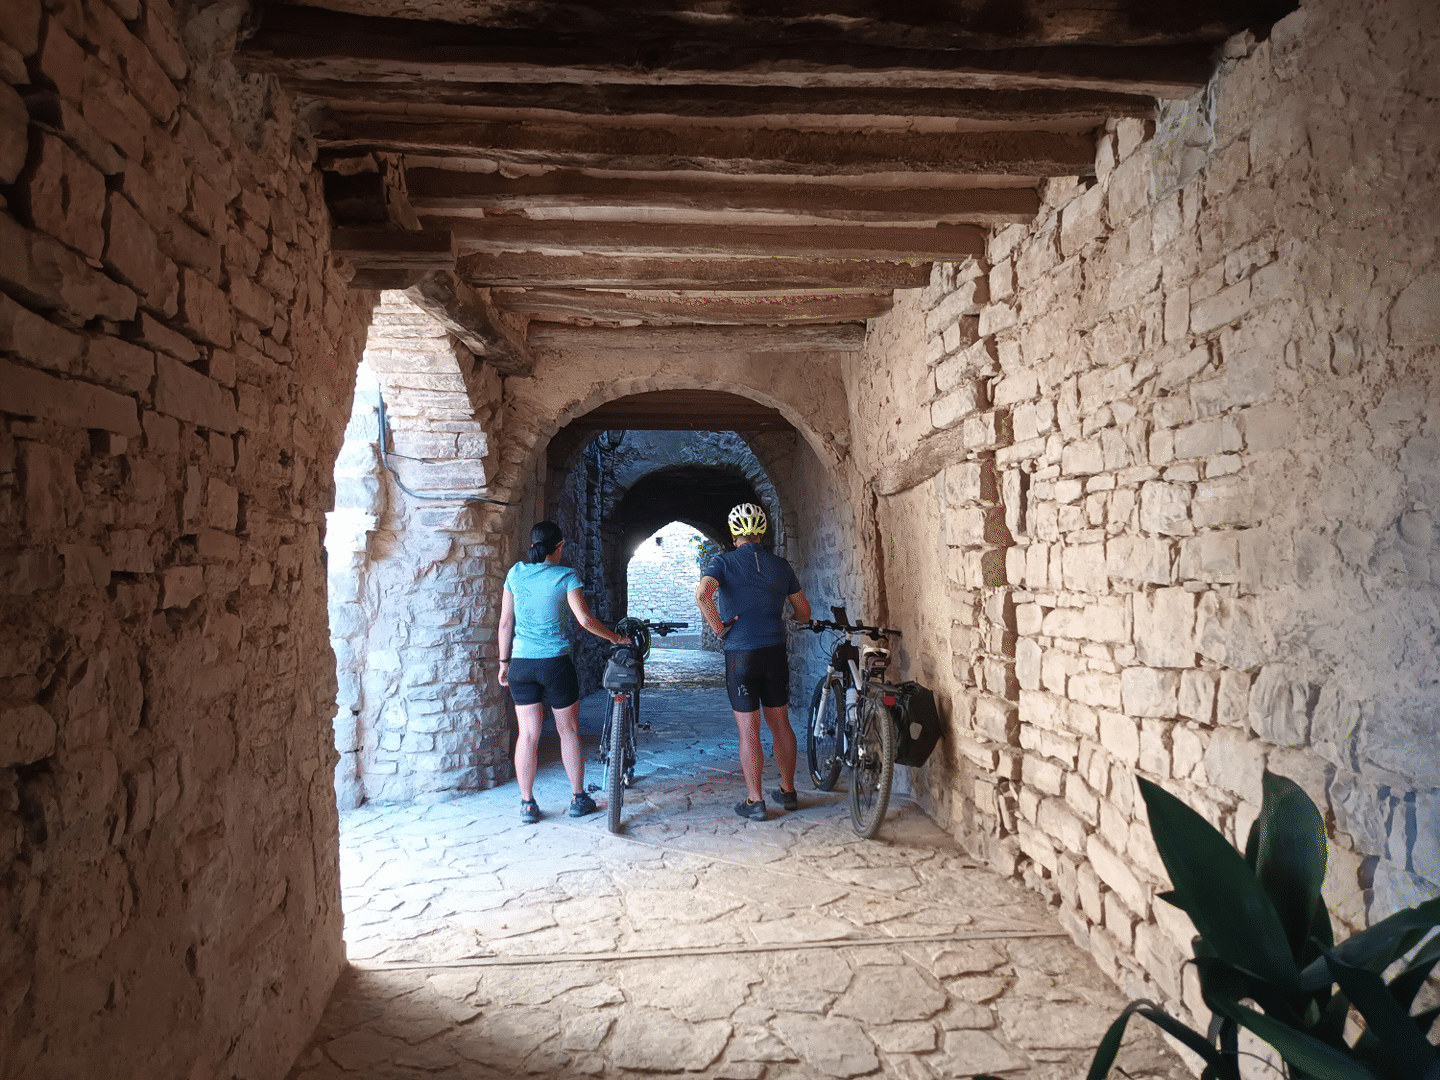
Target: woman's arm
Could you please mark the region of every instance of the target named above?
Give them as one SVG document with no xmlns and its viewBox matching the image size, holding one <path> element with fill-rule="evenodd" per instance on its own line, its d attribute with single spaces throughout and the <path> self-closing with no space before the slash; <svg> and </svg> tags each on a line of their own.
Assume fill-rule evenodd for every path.
<svg viewBox="0 0 1440 1080">
<path fill-rule="evenodd" d="M 506 588 L 502 593 L 502 608 L 498 625 L 497 648 L 500 656 L 498 681 L 500 686 L 508 686 L 508 672 L 510 660 L 510 652 L 513 647 L 513 635 L 515 624 L 514 595 Z"/>
<path fill-rule="evenodd" d="M 592 615 L 584 599 L 582 589 L 576 588 L 567 591 L 567 601 L 572 613 L 581 626 L 590 633 L 613 644 L 629 643 L 630 639 L 615 633 Z"/>
</svg>

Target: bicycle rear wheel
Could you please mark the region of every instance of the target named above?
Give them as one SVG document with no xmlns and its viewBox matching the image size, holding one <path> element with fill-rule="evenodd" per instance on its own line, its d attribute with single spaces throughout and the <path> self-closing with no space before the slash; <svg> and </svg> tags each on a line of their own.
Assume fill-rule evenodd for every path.
<svg viewBox="0 0 1440 1080">
<path fill-rule="evenodd" d="M 807 715 L 806 736 L 807 759 L 812 781 L 818 790 L 832 791 L 841 770 L 840 733 L 845 708 L 843 680 L 836 672 L 818 681 L 815 686 Z"/>
<path fill-rule="evenodd" d="M 850 778 L 850 804 L 854 831 L 863 838 L 873 838 L 878 831 L 887 808 L 893 780 L 895 745 L 895 729 L 888 707 L 875 697 L 867 696 L 861 702 L 857 739 L 856 762 Z"/>
<path fill-rule="evenodd" d="M 609 724 L 610 732 L 610 743 L 606 766 L 606 781 L 608 828 L 613 834 L 620 830 L 624 791 L 625 757 L 629 729 L 628 702 L 619 695 L 613 698 Z"/>
</svg>

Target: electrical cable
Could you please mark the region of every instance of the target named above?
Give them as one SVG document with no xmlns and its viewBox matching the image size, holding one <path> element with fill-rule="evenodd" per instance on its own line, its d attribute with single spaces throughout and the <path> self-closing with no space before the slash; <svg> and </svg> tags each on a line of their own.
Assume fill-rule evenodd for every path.
<svg viewBox="0 0 1440 1080">
<path fill-rule="evenodd" d="M 461 493 L 443 494 L 424 494 L 413 491 L 401 479 L 389 460 L 392 456 L 425 463 L 439 463 L 437 459 L 411 457 L 396 453 L 388 449 L 387 431 L 387 419 L 383 391 L 377 391 L 379 411 L 379 446 L 382 465 L 391 476 L 395 484 L 406 494 L 413 498 L 423 500 L 476 502 L 500 506 L 518 506 L 517 502 L 508 502 L 478 495 Z"/>
</svg>

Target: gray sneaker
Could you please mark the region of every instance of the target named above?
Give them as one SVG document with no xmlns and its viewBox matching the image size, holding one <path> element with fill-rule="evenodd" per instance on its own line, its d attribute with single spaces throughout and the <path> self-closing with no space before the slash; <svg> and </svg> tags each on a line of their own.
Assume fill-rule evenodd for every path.
<svg viewBox="0 0 1440 1080">
<path fill-rule="evenodd" d="M 767 816 L 766 804 L 763 798 L 753 803 L 747 798 L 736 804 L 735 811 L 738 815 L 751 820 L 760 821 L 766 820 Z"/>
<path fill-rule="evenodd" d="M 794 811 L 798 809 L 798 793 L 794 790 L 787 791 L 782 788 L 778 788 L 771 791 L 771 796 L 782 806 L 785 811 Z"/>
<path fill-rule="evenodd" d="M 581 817 L 595 812 L 598 808 L 595 802 L 587 792 L 574 793 L 568 813 L 570 817 Z"/>
<path fill-rule="evenodd" d="M 521 820 L 523 824 L 532 824 L 536 823 L 540 820 L 541 816 L 537 801 L 533 799 L 521 801 Z"/>
</svg>

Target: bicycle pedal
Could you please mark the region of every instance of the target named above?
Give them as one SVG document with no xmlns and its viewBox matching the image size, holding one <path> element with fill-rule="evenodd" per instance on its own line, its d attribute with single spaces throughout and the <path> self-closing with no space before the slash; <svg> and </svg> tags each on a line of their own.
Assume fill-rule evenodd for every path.
<svg viewBox="0 0 1440 1080">
<path fill-rule="evenodd" d="M 639 730 L 648 731 L 653 730 L 651 723 L 640 723 L 638 726 Z"/>
<path fill-rule="evenodd" d="M 587 790 L 590 792 L 597 792 L 601 790 L 600 785 L 593 783 L 587 784 Z"/>
</svg>

